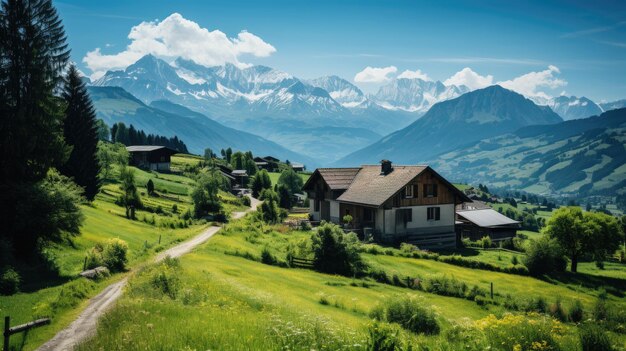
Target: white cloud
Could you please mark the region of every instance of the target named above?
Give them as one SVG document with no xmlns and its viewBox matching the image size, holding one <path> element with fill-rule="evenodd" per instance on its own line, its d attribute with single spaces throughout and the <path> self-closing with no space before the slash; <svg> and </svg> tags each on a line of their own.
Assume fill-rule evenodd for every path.
<svg viewBox="0 0 626 351">
<path fill-rule="evenodd" d="M 463 68 L 463 69 L 444 81 L 443 83 L 446 85 L 458 85 L 456 86 L 464 85 L 473 90 L 480 89 L 489 86 L 493 84 L 493 75 L 482 76 L 472 70 L 468 67 Z"/>
<path fill-rule="evenodd" d="M 397 67 L 393 66 L 384 67 L 380 68 L 372 67 L 368 66 L 363 70 L 355 75 L 354 81 L 358 83 L 379 83 L 386 82 L 392 79 L 391 75 L 395 74 L 397 71 Z"/>
<path fill-rule="evenodd" d="M 558 78 L 554 75 L 560 74 L 560 70 L 555 65 L 550 65 L 546 70 L 535 72 L 531 72 L 509 80 L 496 83 L 503 87 L 517 92 L 529 98 L 536 98 L 549 99 L 551 96 L 545 92 L 538 90 L 543 88 L 556 89 L 567 85 L 566 81 Z"/>
<path fill-rule="evenodd" d="M 173 13 L 162 21 L 143 22 L 133 27 L 128 36 L 131 42 L 124 51 L 112 55 L 102 54 L 99 47 L 87 53 L 83 61 L 92 72 L 92 79 L 102 76 L 107 70 L 124 69 L 148 53 L 166 59 L 173 59 L 179 57 L 192 60 L 199 64 L 207 66 L 221 65 L 227 63 L 231 63 L 243 68 L 250 65 L 239 60 L 242 55 L 251 55 L 257 57 L 266 57 L 277 51 L 274 47 L 259 37 L 247 31 L 240 32 L 236 38 L 230 38 L 224 33 L 218 30 L 210 31 L 194 22 L 186 19 L 178 13 Z"/>
<path fill-rule="evenodd" d="M 423 72 L 419 69 L 418 69 L 414 71 L 408 70 L 403 71 L 397 78 L 417 79 L 421 79 L 427 81 L 432 81 L 432 80 L 427 74 Z"/>
</svg>

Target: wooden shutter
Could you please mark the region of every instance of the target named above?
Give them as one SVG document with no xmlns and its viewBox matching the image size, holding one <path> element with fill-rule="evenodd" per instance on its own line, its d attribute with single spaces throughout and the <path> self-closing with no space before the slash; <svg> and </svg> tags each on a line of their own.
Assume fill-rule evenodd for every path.
<svg viewBox="0 0 626 351">
<path fill-rule="evenodd" d="M 436 197 L 437 197 L 437 184 L 433 184 L 433 196 Z"/>
<path fill-rule="evenodd" d="M 414 184 L 413 187 L 413 194 L 414 198 L 417 198 L 418 196 L 418 188 L 419 188 L 417 184 Z"/>
<path fill-rule="evenodd" d="M 435 209 L 435 220 L 440 220 L 440 209 L 441 208 L 437 207 Z"/>
<path fill-rule="evenodd" d="M 427 189 L 428 191 L 427 184 L 423 184 L 423 197 L 427 197 L 428 194 Z"/>
</svg>

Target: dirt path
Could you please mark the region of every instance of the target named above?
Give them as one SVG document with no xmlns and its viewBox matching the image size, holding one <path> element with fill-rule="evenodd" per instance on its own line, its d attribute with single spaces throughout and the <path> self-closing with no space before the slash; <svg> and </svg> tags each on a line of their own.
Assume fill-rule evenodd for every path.
<svg viewBox="0 0 626 351">
<path fill-rule="evenodd" d="M 106 287 L 102 292 L 91 299 L 88 306 L 82 312 L 69 326 L 59 332 L 51 339 L 37 349 L 41 351 L 58 351 L 73 350 L 74 346 L 85 340 L 95 332 L 98 320 L 108 309 L 112 307 L 117 299 L 122 295 L 124 287 L 128 281 L 128 277 L 124 277 L 123 279 Z M 219 231 L 222 228 L 213 226 L 208 228 L 200 234 L 187 241 L 162 252 L 154 258 L 156 263 L 168 256 L 173 257 L 179 257 L 189 252 L 194 248 L 206 241 Z M 236 212 L 232 214 L 232 219 L 238 219 L 242 217 L 247 213 L 255 210 L 261 202 L 257 199 L 251 198 L 251 207 L 247 210 L 243 212 Z"/>
</svg>

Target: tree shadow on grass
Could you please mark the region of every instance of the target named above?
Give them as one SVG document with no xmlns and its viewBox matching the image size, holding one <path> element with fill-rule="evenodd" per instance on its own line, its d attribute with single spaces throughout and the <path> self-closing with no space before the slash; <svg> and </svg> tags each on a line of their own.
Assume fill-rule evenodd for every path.
<svg viewBox="0 0 626 351">
<path fill-rule="evenodd" d="M 20 259 L 13 262 L 13 265 L 19 273 L 21 277 L 20 291 L 27 293 L 34 292 L 46 288 L 61 285 L 73 279 L 71 278 L 73 277 L 61 275 L 59 269 L 51 258 L 48 258 L 41 254 L 37 254 L 30 257 Z"/>
<path fill-rule="evenodd" d="M 626 285 L 626 280 L 622 279 L 607 277 L 597 276 L 584 273 L 560 272 L 562 273 L 553 273 L 543 277 L 543 280 L 553 284 L 564 284 L 573 287 L 582 287 L 590 289 L 605 289 L 608 293 L 620 298 L 625 297 Z"/>
</svg>

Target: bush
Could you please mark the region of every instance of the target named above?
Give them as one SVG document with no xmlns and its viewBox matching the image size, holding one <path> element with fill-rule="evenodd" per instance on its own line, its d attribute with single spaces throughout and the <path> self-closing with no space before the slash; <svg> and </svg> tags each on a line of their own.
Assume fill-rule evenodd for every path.
<svg viewBox="0 0 626 351">
<path fill-rule="evenodd" d="M 490 237 L 488 236 L 483 236 L 479 242 L 481 246 L 481 247 L 486 249 L 491 247 L 492 245 L 492 241 Z"/>
<path fill-rule="evenodd" d="M 511 262 L 514 266 L 519 264 L 519 262 L 518 257 L 514 255 L 515 256 L 512 256 Z"/>
<path fill-rule="evenodd" d="M 5 295 L 11 295 L 16 293 L 19 291 L 19 287 L 21 282 L 21 278 L 18 272 L 11 267 L 7 267 L 4 271 L 0 277 L 0 294 Z"/>
<path fill-rule="evenodd" d="M 155 273 L 151 276 L 150 281 L 153 288 L 174 300 L 177 296 L 180 286 L 179 274 L 175 271 L 176 267 L 168 266 L 168 264 L 164 262 Z"/>
<path fill-rule="evenodd" d="M 396 323 L 405 329 L 415 333 L 421 334 L 434 335 L 439 333 L 440 327 L 433 311 L 423 306 L 423 302 L 413 297 L 407 296 L 399 299 L 391 299 L 384 304 L 379 310 L 383 310 L 382 314 L 382 318 L 389 323 Z"/>
<path fill-rule="evenodd" d="M 367 351 L 395 351 L 400 348 L 398 335 L 399 331 L 391 325 L 384 323 L 374 322 L 368 326 L 368 334 Z"/>
<path fill-rule="evenodd" d="M 419 251 L 419 248 L 415 245 L 407 243 L 401 243 L 400 248 L 401 253 L 407 256 L 410 255 L 414 252 Z"/>
<path fill-rule="evenodd" d="M 563 322 L 567 321 L 568 317 L 568 315 L 562 306 L 560 298 L 557 297 L 557 298 L 554 304 L 550 305 L 549 310 L 549 314 L 554 318 L 559 320 Z"/>
<path fill-rule="evenodd" d="M 582 303 L 578 300 L 576 300 L 570 309 L 568 317 L 571 322 L 578 323 L 582 321 L 584 317 L 584 312 Z"/>
<path fill-rule="evenodd" d="M 273 256 L 267 247 L 266 247 L 262 250 L 261 257 L 261 262 L 268 265 L 275 265 L 277 262 L 276 258 Z"/>
<path fill-rule="evenodd" d="M 557 340 L 562 334 L 564 329 L 559 322 L 547 317 L 542 317 L 535 314 L 523 315 L 519 315 L 505 314 L 502 318 L 498 318 L 492 315 L 476 321 L 476 325 L 484 334 L 488 344 L 488 349 L 501 350 L 561 350 Z"/>
<path fill-rule="evenodd" d="M 525 265 L 531 274 L 536 276 L 557 271 L 565 271 L 567 263 L 561 249 L 555 241 L 547 237 L 543 237 L 540 239 L 531 241 L 527 251 L 527 254 L 524 260 Z"/>
<path fill-rule="evenodd" d="M 99 244 L 97 245 L 87 252 L 86 257 L 86 263 L 85 268 L 88 269 L 92 269 L 103 265 L 103 259 L 102 255 L 103 247 Z"/>
<path fill-rule="evenodd" d="M 311 226 L 310 222 L 306 221 L 301 221 L 299 226 L 299 230 L 304 231 L 308 231 L 312 230 L 312 226 Z"/>
<path fill-rule="evenodd" d="M 329 223 L 323 223 L 311 237 L 312 246 L 312 250 L 314 254 L 314 260 L 313 264 L 316 270 L 326 273 L 331 273 L 349 276 L 359 274 L 365 269 L 359 251 L 360 243 L 355 233 L 345 234 L 339 226 Z"/>
<path fill-rule="evenodd" d="M 126 242 L 122 240 L 116 238 L 112 238 L 107 241 L 103 249 L 102 256 L 102 260 L 105 265 L 113 272 L 117 272 L 125 270 L 126 265 L 128 261 L 127 254 L 128 250 L 128 246 Z"/>
<path fill-rule="evenodd" d="M 242 204 L 247 207 L 250 207 L 251 205 L 251 201 L 249 197 L 247 196 L 243 196 L 241 199 Z"/>
<path fill-rule="evenodd" d="M 580 342 L 583 351 L 609 351 L 613 350 L 610 340 L 605 330 L 601 326 L 591 323 L 584 323 L 578 327 Z"/>
</svg>

